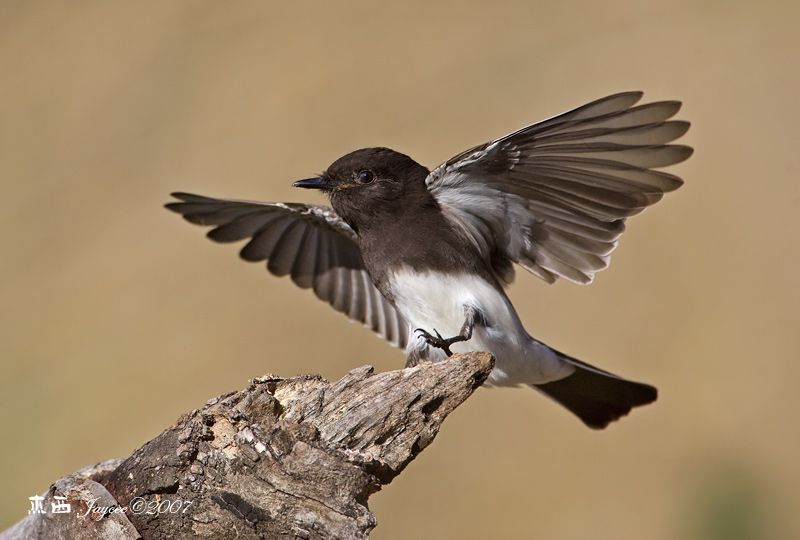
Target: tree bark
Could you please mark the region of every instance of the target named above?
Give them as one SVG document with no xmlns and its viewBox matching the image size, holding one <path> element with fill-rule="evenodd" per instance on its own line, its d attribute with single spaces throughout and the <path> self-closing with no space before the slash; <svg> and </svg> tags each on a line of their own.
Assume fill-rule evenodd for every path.
<svg viewBox="0 0 800 540">
<path fill-rule="evenodd" d="M 285 378 L 269 375 L 252 380 L 247 388 L 211 399 L 203 408 L 191 411 L 125 460 L 113 460 L 89 467 L 55 482 L 44 496 L 44 513 L 33 513 L 0 535 L 0 539 L 164 539 L 201 537 L 210 538 L 366 538 L 377 522 L 368 507 L 368 497 L 393 479 L 433 440 L 446 416 L 483 383 L 494 365 L 488 352 L 456 355 L 445 361 L 377 374 L 368 365 L 354 370 L 333 384 L 316 375 Z M 69 513 L 51 513 L 52 503 L 70 504 Z"/>
</svg>

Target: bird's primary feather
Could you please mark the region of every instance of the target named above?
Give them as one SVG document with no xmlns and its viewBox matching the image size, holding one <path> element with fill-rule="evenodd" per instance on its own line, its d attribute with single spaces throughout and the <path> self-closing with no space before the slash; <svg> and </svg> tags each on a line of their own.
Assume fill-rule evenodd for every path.
<svg viewBox="0 0 800 540">
<path fill-rule="evenodd" d="M 167 204 L 167 208 L 180 214 L 194 224 L 217 226 L 208 233 L 208 237 L 218 242 L 248 241 L 240 252 L 242 259 L 253 262 L 267 261 L 267 270 L 278 276 L 289 275 L 298 286 L 313 289 L 316 296 L 352 319 L 365 325 L 394 345 L 405 348 L 408 331 L 406 323 L 393 307 L 375 287 L 367 274 L 355 235 L 348 225 L 329 207 L 294 203 L 271 203 L 218 199 L 185 193 L 173 193 L 179 201 Z"/>
<path fill-rule="evenodd" d="M 607 97 L 461 153 L 433 170 L 425 182 L 447 216 L 478 246 L 487 261 L 497 258 L 497 252 L 551 283 L 560 277 L 582 284 L 591 283 L 596 273 L 606 268 L 628 218 L 660 200 L 663 194 L 680 186 L 682 182 L 677 176 L 653 169 L 682 162 L 692 154 L 689 147 L 669 143 L 684 134 L 690 125 L 686 122 L 669 120 L 680 108 L 680 102 L 667 101 L 634 106 L 643 95 L 639 92 L 627 92 Z M 509 281 L 512 275 L 507 272 L 500 278 Z"/>
</svg>

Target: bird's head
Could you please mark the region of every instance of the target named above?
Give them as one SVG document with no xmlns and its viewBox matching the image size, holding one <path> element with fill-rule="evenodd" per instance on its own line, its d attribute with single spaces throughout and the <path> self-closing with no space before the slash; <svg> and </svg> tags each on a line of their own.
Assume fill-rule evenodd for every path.
<svg viewBox="0 0 800 540">
<path fill-rule="evenodd" d="M 391 219 L 398 218 L 411 207 L 415 205 L 432 203 L 433 199 L 425 185 L 425 179 L 429 173 L 428 169 L 407 156 L 387 148 L 366 148 L 349 153 L 336 160 L 320 176 L 298 181 L 292 184 L 296 187 L 321 190 L 328 195 L 336 212 L 356 230 L 367 220 L 373 220 L 380 217 Z"/>
</svg>

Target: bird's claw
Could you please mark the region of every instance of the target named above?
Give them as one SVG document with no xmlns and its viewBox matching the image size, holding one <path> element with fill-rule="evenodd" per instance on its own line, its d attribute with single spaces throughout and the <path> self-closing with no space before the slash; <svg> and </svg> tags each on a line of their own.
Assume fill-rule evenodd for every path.
<svg viewBox="0 0 800 540">
<path fill-rule="evenodd" d="M 435 329 L 433 329 L 435 336 L 421 328 L 417 328 L 414 332 L 419 332 L 420 336 L 431 346 L 441 349 L 446 353 L 448 357 L 452 356 L 449 346 L 454 342 L 453 338 L 447 339 L 443 338 L 439 332 Z"/>
</svg>

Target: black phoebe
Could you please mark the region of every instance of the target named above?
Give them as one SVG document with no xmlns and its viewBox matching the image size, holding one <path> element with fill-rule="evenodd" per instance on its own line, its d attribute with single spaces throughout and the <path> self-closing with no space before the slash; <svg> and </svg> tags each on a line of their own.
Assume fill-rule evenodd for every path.
<svg viewBox="0 0 800 540">
<path fill-rule="evenodd" d="M 363 148 L 339 158 L 320 176 L 295 182 L 293 186 L 321 190 L 329 196 L 332 207 L 295 203 L 268 203 L 217 199 L 185 193 L 172 194 L 181 201 L 166 205 L 193 223 L 216 226 L 207 235 L 218 243 L 250 239 L 239 254 L 247 261 L 267 261 L 268 271 L 279 276 L 290 275 L 294 282 L 398 346 L 406 348 L 407 365 L 444 358 L 454 351 L 490 351 L 497 363 L 486 384 L 502 386 L 530 385 L 566 407 L 591 428 L 603 428 L 635 407 L 653 402 L 658 392 L 650 385 L 629 381 L 550 348 L 527 333 L 503 288 L 514 279 L 514 263 L 552 284 L 559 277 L 581 284 L 590 284 L 596 272 L 605 269 L 629 218 L 645 209 L 682 184 L 681 178 L 654 169 L 687 160 L 693 149 L 669 143 L 688 131 L 689 122 L 669 120 L 680 108 L 680 102 L 666 101 L 634 106 L 642 97 L 642 92 L 625 92 L 604 98 L 461 153 L 431 171 L 404 154 L 385 148 Z"/>
</svg>

